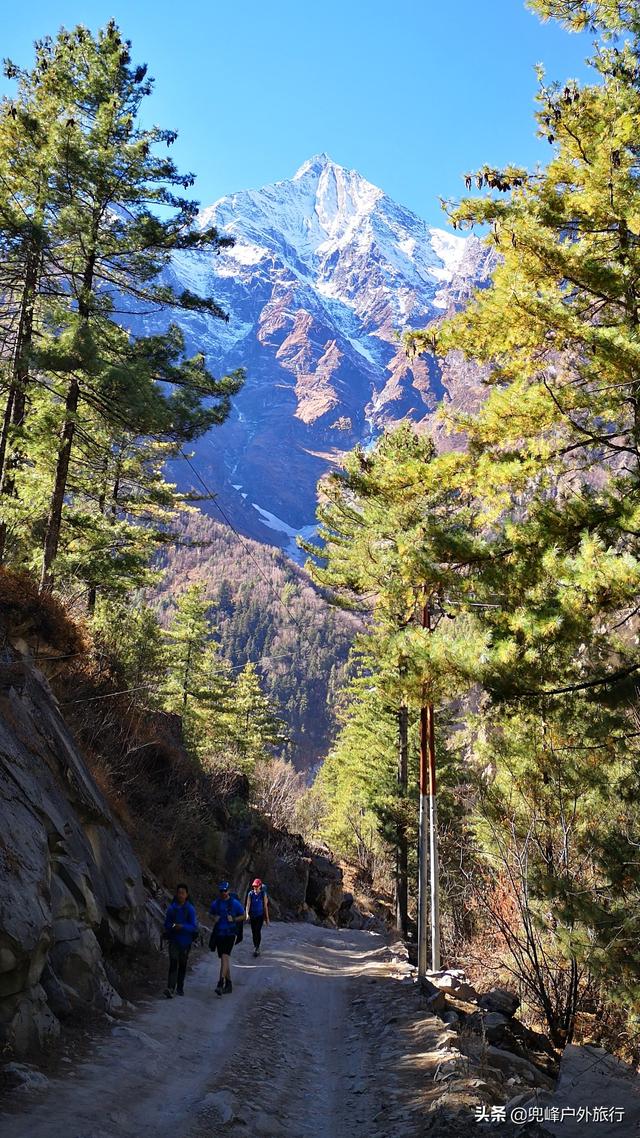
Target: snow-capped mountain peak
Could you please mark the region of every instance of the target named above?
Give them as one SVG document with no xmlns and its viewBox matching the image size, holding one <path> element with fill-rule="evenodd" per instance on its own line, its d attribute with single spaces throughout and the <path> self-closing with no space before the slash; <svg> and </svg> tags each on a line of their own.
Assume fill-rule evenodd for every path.
<svg viewBox="0 0 640 1138">
<path fill-rule="evenodd" d="M 301 166 L 292 179 L 277 182 L 258 190 L 244 191 L 219 200 L 200 214 L 201 225 L 214 224 L 232 236 L 255 239 L 259 232 L 266 248 L 289 257 L 292 250 L 308 268 L 318 255 L 322 258 L 364 226 L 384 194 L 356 171 L 347 169 L 334 162 L 324 153 L 310 159 Z M 272 225 L 277 217 L 277 226 Z"/>
<path fill-rule="evenodd" d="M 430 228 L 431 243 L 434 250 L 442 261 L 446 271 L 452 276 L 459 270 L 468 243 L 466 238 L 435 228 Z"/>
<path fill-rule="evenodd" d="M 319 177 L 322 172 L 326 167 L 335 165 L 329 155 L 324 152 L 323 153 L 315 155 L 305 161 L 294 174 L 293 181 L 299 181 L 307 175 L 311 174 Z"/>
<path fill-rule="evenodd" d="M 348 170 L 334 162 L 324 153 L 310 159 L 301 166 L 294 176 L 293 183 L 299 184 L 303 191 L 303 201 L 309 202 L 309 194 L 313 197 L 313 211 L 328 238 L 341 236 L 355 221 L 363 219 L 373 210 L 377 201 L 384 196 L 383 192 L 365 179 L 355 170 Z"/>
<path fill-rule="evenodd" d="M 273 541 L 277 531 L 286 545 L 292 534 L 313 523 L 316 481 L 342 451 L 374 436 L 384 427 L 406 418 L 426 425 L 445 388 L 434 361 L 406 359 L 399 333 L 428 323 L 453 304 L 463 303 L 476 282 L 486 276 L 487 256 L 479 242 L 430 226 L 357 172 L 339 165 L 324 153 L 308 159 L 291 178 L 221 198 L 200 214 L 201 225 L 213 224 L 236 241 L 233 248 L 218 255 L 192 251 L 176 255 L 172 264 L 176 286 L 215 296 L 231 315 L 227 324 L 200 315 L 182 316 L 190 347 L 204 351 L 214 371 L 246 366 L 249 377 L 227 424 L 198 444 L 198 462 L 236 521 L 247 533 Z"/>
</svg>

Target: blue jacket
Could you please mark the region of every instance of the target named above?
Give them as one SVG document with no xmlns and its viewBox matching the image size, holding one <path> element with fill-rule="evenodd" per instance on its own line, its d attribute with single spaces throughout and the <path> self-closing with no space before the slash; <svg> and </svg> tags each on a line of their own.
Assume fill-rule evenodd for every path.
<svg viewBox="0 0 640 1138">
<path fill-rule="evenodd" d="M 182 948 L 190 947 L 198 930 L 197 916 L 193 905 L 188 900 L 182 906 L 174 899 L 167 911 L 164 924 L 169 940 Z M 175 922 L 183 926 L 180 930 L 172 929 Z"/>
<path fill-rule="evenodd" d="M 247 894 L 247 902 L 249 906 L 249 913 L 250 917 L 259 917 L 265 915 L 265 899 L 267 895 L 266 887 L 264 885 L 256 892 L 252 887 Z"/>
<path fill-rule="evenodd" d="M 213 901 L 210 907 L 210 913 L 219 918 L 215 928 L 216 935 L 222 937 L 231 936 L 235 936 L 238 930 L 238 922 L 234 919 L 241 916 L 244 917 L 245 910 L 241 903 L 236 897 L 231 896 L 227 899 L 217 899 Z"/>
</svg>

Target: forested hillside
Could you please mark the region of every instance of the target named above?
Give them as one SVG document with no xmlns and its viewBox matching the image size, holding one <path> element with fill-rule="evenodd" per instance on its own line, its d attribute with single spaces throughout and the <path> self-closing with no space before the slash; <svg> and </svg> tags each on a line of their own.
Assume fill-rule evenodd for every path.
<svg viewBox="0 0 640 1138">
<path fill-rule="evenodd" d="M 290 728 L 291 741 L 284 750 L 300 770 L 314 765 L 325 755 L 335 730 L 336 695 L 346 680 L 347 655 L 360 623 L 354 616 L 331 608 L 307 575 L 280 551 L 246 538 L 239 539 L 229 527 L 193 510 L 177 525 L 177 541 L 158 555 L 163 578 L 150 597 L 166 626 L 175 611 L 176 601 L 189 585 L 203 583 L 206 597 L 213 602 L 208 614 L 221 657 L 238 670 L 248 662 L 256 662 L 262 686 Z"/>
<path fill-rule="evenodd" d="M 500 256 L 488 288 L 476 292 L 465 309 L 405 338 L 406 350 L 441 359 L 455 351 L 484 368 L 487 398 L 475 413 L 448 413 L 449 427 L 466 446 L 458 452 L 440 453 L 408 423 L 349 455 L 341 472 L 329 477 L 320 507 L 314 576 L 341 603 L 367 604 L 373 617 L 359 644 L 368 679 L 352 686 L 340 736 L 318 779 L 326 832 L 356 853 L 370 874 L 381 854 L 393 850 L 401 919 L 408 849 L 417 819 L 411 764 L 411 722 L 419 721 L 425 761 L 422 788 L 441 849 L 442 946 L 446 956 L 476 951 L 485 963 L 497 958 L 517 980 L 530 1012 L 559 1049 L 585 1030 L 617 1043 L 620 1032 L 637 1059 L 638 936 L 640 799 L 638 597 L 640 589 L 640 354 L 640 188 L 637 140 L 640 127 L 640 24 L 636 5 L 533 0 L 530 7 L 579 31 L 587 27 L 598 37 L 592 84 L 540 80 L 535 123 L 551 149 L 545 169 L 484 166 L 465 175 L 469 197 L 447 206 L 451 223 L 463 232 L 478 228 Z M 440 946 L 440 930 L 432 927 L 432 945 Z"/>
</svg>

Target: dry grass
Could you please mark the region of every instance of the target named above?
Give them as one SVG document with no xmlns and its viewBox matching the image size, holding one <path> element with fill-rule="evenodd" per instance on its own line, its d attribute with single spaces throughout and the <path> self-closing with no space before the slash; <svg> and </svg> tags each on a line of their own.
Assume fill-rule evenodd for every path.
<svg viewBox="0 0 640 1138">
<path fill-rule="evenodd" d="M 109 697 L 118 687 L 104 675 L 98 678 L 85 671 L 81 677 L 75 668 L 73 676 L 58 677 L 55 686 L 67 718 L 92 772 L 111 807 L 131 836 L 140 859 L 158 879 L 168 885 L 184 875 L 191 880 L 199 873 L 210 875 L 217 869 L 209 859 L 211 833 L 228 826 L 230 801 L 247 795 L 246 781 L 228 771 L 203 770 L 183 747 L 180 718 L 166 713 L 144 709 L 128 695 Z M 72 691 L 81 702 L 68 704 L 65 697 Z"/>
</svg>

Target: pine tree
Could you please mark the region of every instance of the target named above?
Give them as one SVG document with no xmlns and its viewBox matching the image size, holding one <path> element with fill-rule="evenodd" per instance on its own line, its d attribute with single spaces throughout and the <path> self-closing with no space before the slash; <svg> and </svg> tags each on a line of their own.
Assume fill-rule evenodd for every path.
<svg viewBox="0 0 640 1138">
<path fill-rule="evenodd" d="M 240 672 L 234 684 L 231 713 L 228 718 L 229 739 L 244 765 L 252 769 L 257 760 L 270 757 L 287 742 L 287 729 L 272 701 L 264 694 L 257 667 L 252 663 L 247 663 Z"/>
<path fill-rule="evenodd" d="M 216 627 L 212 619 L 212 602 L 206 597 L 206 586 L 192 583 L 178 599 L 174 615 L 167 630 L 167 689 L 165 707 L 181 716 L 186 740 L 194 756 L 205 765 L 238 765 L 251 767 L 257 758 L 268 754 L 270 746 L 282 741 L 282 723 L 273 716 L 271 704 L 262 693 L 257 675 L 250 664 L 235 680 L 230 663 L 221 656 Z"/>
<path fill-rule="evenodd" d="M 490 367 L 491 394 L 479 415 L 459 419 L 470 438 L 466 480 L 482 502 L 486 528 L 494 527 L 495 545 L 484 565 L 483 584 L 501 595 L 491 626 L 493 649 L 486 681 L 494 691 L 534 691 L 614 684 L 640 669 L 633 633 L 640 576 L 638 477 L 640 450 L 640 389 L 637 381 L 640 247 L 635 236 L 640 199 L 635 139 L 640 128 L 640 91 L 636 42 L 613 47 L 604 41 L 593 61 L 600 82 L 581 88 L 574 84 L 541 83 L 537 122 L 554 151 L 544 172 L 480 170 L 477 182 L 507 194 L 463 201 L 451 214 L 456 225 L 489 224 L 501 256 L 490 286 L 462 313 L 438 329 L 412 337 L 418 348 L 443 352 L 456 348 Z M 617 22 L 632 10 L 616 4 L 539 4 L 545 14 L 563 13 L 597 20 L 605 12 Z"/>
<path fill-rule="evenodd" d="M 581 994 L 606 984 L 606 998 L 634 999 L 639 971 L 634 911 L 640 880 L 632 852 L 637 788 L 637 597 L 640 580 L 638 321 L 640 252 L 637 236 L 640 201 L 636 141 L 640 124 L 639 22 L 636 6 L 601 0 L 533 0 L 533 8 L 577 28 L 590 26 L 600 36 L 593 62 L 598 81 L 589 86 L 541 82 L 537 122 L 553 151 L 545 171 L 480 169 L 475 180 L 490 193 L 451 209 L 455 226 L 488 225 L 500 257 L 491 284 L 458 316 L 410 338 L 417 349 L 441 353 L 456 349 L 487 365 L 490 395 L 478 415 L 459 416 L 456 424 L 467 432 L 468 452 L 455 473 L 459 485 L 473 492 L 486 545 L 469 565 L 469 585 L 482 607 L 476 615 L 482 646 L 476 674 L 493 699 L 470 746 L 481 771 L 476 832 L 495 881 L 497 869 L 514 906 L 514 920 L 499 924 L 517 969 L 559 1045 L 571 1038 Z"/>
<path fill-rule="evenodd" d="M 64 103 L 57 120 L 63 134 L 62 157 L 54 168 L 48 193 L 52 203 L 46 241 L 56 247 L 56 292 L 42 327 L 33 365 L 47 375 L 49 392 L 60 418 L 59 437 L 43 543 L 42 588 L 51 588 L 72 458 L 79 430 L 80 413 L 98 413 L 119 433 L 125 428 L 163 440 L 184 442 L 226 418 L 230 398 L 243 381 L 240 373 L 217 381 L 207 370 L 202 356 L 184 359 L 184 336 L 174 325 L 163 335 L 133 338 L 117 321 L 124 300 L 131 315 L 149 309 L 177 308 L 225 316 L 214 300 L 176 292 L 160 280 L 160 273 L 174 249 L 220 248 L 225 242 L 214 229 L 194 226 L 198 205 L 178 193 L 192 185 L 193 175 L 181 175 L 170 159 L 157 151 L 175 141 L 174 132 L 140 127 L 138 118 L 142 102 L 152 89 L 144 66 L 132 66 L 128 47 L 113 21 L 96 38 L 82 27 L 38 43 L 36 65 L 30 74 L 15 69 L 27 111 L 41 117 L 54 91 Z"/>
<path fill-rule="evenodd" d="M 206 696 L 202 699 L 198 740 L 198 753 L 204 764 L 211 765 L 234 765 L 235 755 L 235 748 L 230 727 L 235 713 L 235 679 L 231 664 L 223 657 L 217 640 L 209 640 L 203 659 L 203 670 L 206 682 Z"/>
<path fill-rule="evenodd" d="M 57 558 L 58 586 L 76 588 L 79 581 L 87 585 L 87 611 L 93 613 L 98 593 L 109 596 L 125 595 L 158 580 L 159 571 L 150 566 L 154 553 L 175 539 L 175 517 L 185 505 L 183 497 L 164 477 L 165 463 L 176 454 L 174 445 L 134 436 L 124 430 L 117 436 L 99 422 L 85 421 L 69 471 L 65 518 Z"/>
<path fill-rule="evenodd" d="M 451 610 L 451 592 L 454 606 L 464 603 L 466 592 L 464 566 L 485 544 L 476 529 L 469 491 L 456 483 L 455 475 L 461 460 L 456 454 L 437 458 L 431 440 L 417 435 L 410 423 L 382 437 L 368 453 L 358 449 L 345 459 L 343 472 L 330 476 L 325 485 L 319 512 L 321 546 L 304 545 L 316 560 L 307 567 L 336 603 L 370 613 L 367 635 L 358 642 L 364 655 L 374 658 L 377 681 L 388 702 L 395 705 L 394 726 L 397 778 L 396 795 L 400 802 L 407 797 L 407 711 L 463 691 L 475 666 L 475 642 L 469 621 L 457 641 L 442 621 Z M 399 810 L 396 838 L 397 859 L 396 896 L 399 928 L 406 932 L 408 843 L 406 828 Z M 433 630 L 422 626 L 421 616 L 427 606 L 433 616 Z"/>
<path fill-rule="evenodd" d="M 39 330 L 45 317 L 47 294 L 55 292 L 57 271 L 56 254 L 51 241 L 51 229 L 55 216 L 52 189 L 56 167 L 62 162 L 64 134 L 61 123 L 65 97 L 60 89 L 45 87 L 46 68 L 40 59 L 31 73 L 21 72 L 9 60 L 4 63 L 5 77 L 19 80 L 16 98 L 3 97 L 0 108 L 0 387 L 5 395 L 0 436 L 0 495 L 4 498 L 0 515 L 0 561 L 3 556 L 12 511 L 9 499 L 15 497 L 15 472 L 24 460 L 22 439 L 30 390 L 35 381 L 33 362 Z"/>
<path fill-rule="evenodd" d="M 315 784 L 325 801 L 324 836 L 331 846 L 356 861 L 370 885 L 378 868 L 388 862 L 389 845 L 408 850 L 417 840 L 417 755 L 415 732 L 411 749 L 412 789 L 397 784 L 398 747 L 397 734 L 398 729 L 397 708 L 386 699 L 378 677 L 370 671 L 373 661 L 368 661 L 369 667 L 361 661 L 342 696 L 341 727 L 336 740 L 321 768 Z"/>
<path fill-rule="evenodd" d="M 197 752 L 203 717 L 203 706 L 208 703 L 210 695 L 207 650 L 212 637 L 212 631 L 208 615 L 212 604 L 206 599 L 204 586 L 195 584 L 188 587 L 178 599 L 174 616 L 166 632 L 167 644 L 167 689 L 166 708 L 182 717 L 186 742 Z"/>
<path fill-rule="evenodd" d="M 134 603 L 100 597 L 91 623 L 96 653 L 107 651 L 122 675 L 122 681 L 135 695 L 136 702 L 142 706 L 155 708 L 162 706 L 164 699 L 165 674 L 167 665 L 165 643 L 156 613 L 150 606 L 140 602 Z"/>
</svg>

